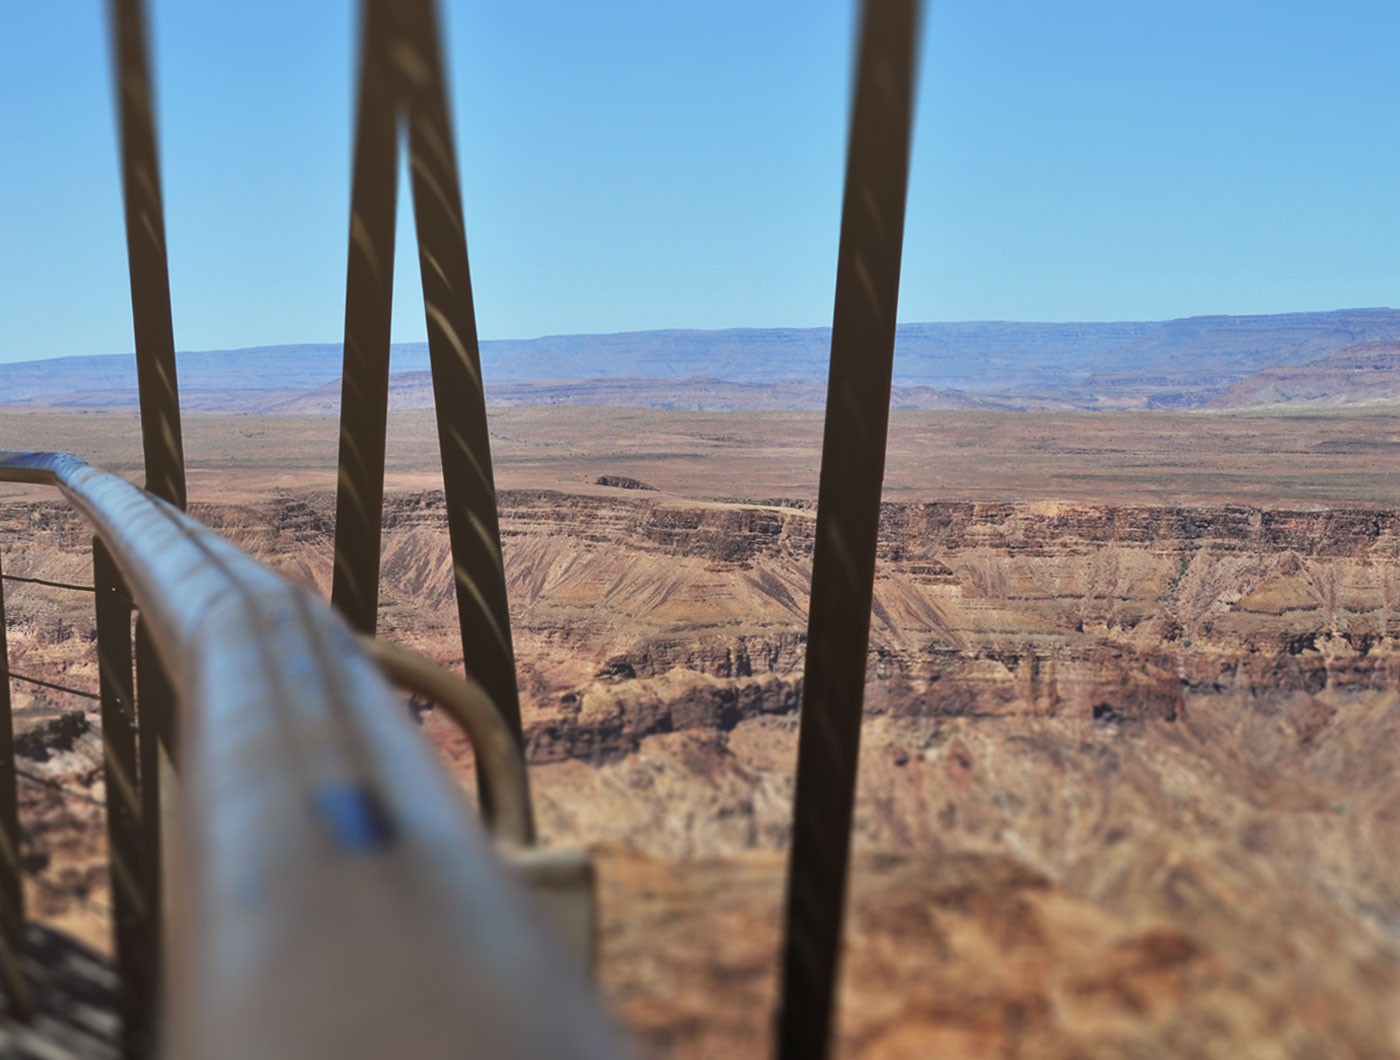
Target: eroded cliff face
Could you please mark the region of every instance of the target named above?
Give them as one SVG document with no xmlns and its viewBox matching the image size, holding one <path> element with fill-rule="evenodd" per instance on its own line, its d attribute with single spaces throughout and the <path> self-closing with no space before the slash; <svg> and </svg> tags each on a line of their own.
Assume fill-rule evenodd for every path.
<svg viewBox="0 0 1400 1060">
<path fill-rule="evenodd" d="M 1245 509 L 1086 508 L 1057 505 L 887 505 L 875 597 L 866 710 L 873 716 L 1024 716 L 1174 719 L 1187 692 L 1388 688 L 1394 683 L 1400 618 L 1400 517 L 1378 512 L 1285 513 Z M 540 761 L 627 754 L 645 735 L 686 729 L 727 730 L 745 718 L 792 712 L 799 698 L 814 517 L 810 508 L 625 503 L 539 494 L 505 496 L 504 515 L 508 575 L 529 711 L 531 755 Z M 423 523 L 441 514 L 419 508 L 402 539 L 395 527 L 386 544 L 386 606 L 433 592 L 443 611 L 452 609 L 440 534 Z M 406 558 L 434 554 L 426 533 L 438 536 L 436 570 Z"/>
<path fill-rule="evenodd" d="M 870 651 L 841 1041 L 850 1056 L 1394 1056 L 1400 1048 L 1400 788 L 1390 760 L 1400 734 L 1400 513 L 1032 504 L 934 504 L 885 506 Z M 707 504 L 634 494 L 620 498 L 512 491 L 501 494 L 505 554 L 537 813 L 547 840 L 597 849 L 605 914 L 601 982 L 619 1013 L 653 1055 L 761 1055 L 769 1031 L 803 652 L 814 513 L 809 503 Z M 461 664 L 441 496 L 392 494 L 385 508 L 381 633 L 455 667 Z M 196 506 L 194 514 L 303 584 L 328 592 L 333 504 L 328 496 L 291 496 L 259 505 Z M 104 900 L 101 861 L 78 840 L 99 816 L 71 797 L 38 814 L 54 790 L 30 783 L 26 853 L 51 914 L 79 924 L 82 904 Z M 89 603 L 40 587 L 7 584 L 13 669 L 95 687 Z M 12 505 L 0 511 L 6 572 L 85 581 L 87 535 L 58 505 Z M 100 751 L 79 734 L 67 749 L 31 766 L 49 780 L 100 797 Z M 21 730 L 54 723 L 74 704 L 16 684 Z M 470 749 L 432 710 L 423 727 L 471 790 Z"/>
</svg>

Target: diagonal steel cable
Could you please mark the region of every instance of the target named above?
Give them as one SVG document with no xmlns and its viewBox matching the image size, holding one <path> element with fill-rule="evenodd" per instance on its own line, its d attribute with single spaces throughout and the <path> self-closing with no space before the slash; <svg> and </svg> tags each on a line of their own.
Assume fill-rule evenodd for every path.
<svg viewBox="0 0 1400 1060">
<path fill-rule="evenodd" d="M 799 740 L 792 843 L 788 875 L 777 1053 L 791 1059 L 826 1056 L 830 1043 L 847 876 L 890 395 L 909 153 L 915 44 L 919 18 L 919 0 L 866 0 L 863 7 L 856 89 L 846 167 Z"/>
<path fill-rule="evenodd" d="M 365 0 L 347 295 L 333 600 L 359 631 L 373 633 L 377 608 L 386 422 L 393 247 L 397 114 L 407 121 L 412 189 L 457 608 L 467 669 L 497 705 L 518 745 L 523 741 L 495 491 L 457 166 L 449 118 L 435 5 L 429 0 Z"/>
<path fill-rule="evenodd" d="M 87 699 L 96 701 L 100 700 L 100 696 L 96 693 L 22 674 L 5 667 L 0 673 L 0 677 L 2 677 L 27 683 Z"/>
<path fill-rule="evenodd" d="M 110 0 L 116 58 L 117 90 L 127 244 L 143 445 L 148 491 L 184 509 L 186 490 L 163 209 L 147 54 L 143 0 Z"/>
<path fill-rule="evenodd" d="M 394 25 L 386 0 L 368 0 L 362 5 L 360 70 L 354 155 L 345 314 L 332 601 L 357 631 L 372 635 L 376 629 L 386 436 L 397 181 L 397 104 L 390 59 Z"/>
<path fill-rule="evenodd" d="M 467 669 L 497 705 L 518 744 L 524 745 L 479 352 L 457 164 L 449 115 L 435 5 L 429 0 L 399 0 L 396 6 L 402 21 L 403 46 L 395 55 L 406 98 L 411 179 L 431 366 L 459 620 Z"/>
<path fill-rule="evenodd" d="M 90 593 L 96 591 L 93 586 L 32 577 L 5 574 L 0 576 L 0 580 L 19 583 L 32 584 L 56 588 Z"/>
<path fill-rule="evenodd" d="M 115 50 L 125 216 L 146 490 L 180 509 L 186 508 L 187 496 L 165 230 L 149 68 L 144 0 L 110 0 L 112 35 Z M 125 1051 L 133 1056 L 150 1049 L 160 971 L 160 924 L 155 869 L 161 862 L 157 778 L 153 769 L 138 771 L 138 761 L 150 765 L 159 737 L 156 725 L 136 726 L 132 683 L 130 613 L 121 583 L 102 548 L 95 544 L 94 553 L 104 741 L 108 780 L 124 775 L 140 801 L 109 800 L 108 815 L 116 948 L 121 968 Z M 148 651 L 136 662 L 142 688 L 160 683 Z"/>
</svg>

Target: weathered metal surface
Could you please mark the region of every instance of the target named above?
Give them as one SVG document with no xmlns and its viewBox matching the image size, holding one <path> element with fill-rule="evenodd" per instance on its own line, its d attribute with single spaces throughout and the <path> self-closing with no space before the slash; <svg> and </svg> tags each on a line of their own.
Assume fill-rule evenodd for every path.
<svg viewBox="0 0 1400 1060">
<path fill-rule="evenodd" d="M 116 563 L 100 538 L 93 541 L 93 561 L 106 813 L 114 950 L 120 979 L 119 1006 L 123 1022 L 123 1050 L 129 1058 L 149 1055 L 154 1043 L 155 967 L 153 910 L 146 887 L 132 666 L 132 614 Z"/>
<path fill-rule="evenodd" d="M 141 422 L 147 486 L 152 493 L 183 509 L 186 502 L 185 474 L 162 201 L 145 33 L 144 0 L 110 0 L 116 58 L 117 90 L 126 230 Z"/>
<path fill-rule="evenodd" d="M 217 535 L 124 481 L 61 454 L 0 454 L 0 478 L 56 483 L 95 526 L 138 605 L 181 705 L 181 799 L 170 883 L 176 919 L 169 933 L 167 1054 L 193 1060 L 476 1056 L 613 1057 L 621 1050 L 579 974 L 533 919 L 529 903 L 499 864 L 453 788 L 345 622 L 323 603 L 255 563 Z"/>
<path fill-rule="evenodd" d="M 919 10 L 918 0 L 866 0 L 863 7 L 856 89 L 846 167 L 801 715 L 791 855 L 788 875 L 778 1055 L 789 1058 L 821 1057 L 829 1050 L 846 885 L 890 393 L 910 141 L 914 56 Z"/>
<path fill-rule="evenodd" d="M 355 630 L 372 635 L 376 629 L 387 417 L 397 180 L 397 104 L 390 59 L 393 26 L 384 0 L 368 0 L 362 5 L 360 71 L 354 156 L 345 313 L 332 600 Z"/>
<path fill-rule="evenodd" d="M 22 969 L 25 946 L 25 910 L 20 863 L 20 835 L 18 821 L 18 797 L 10 683 L 8 679 L 8 652 L 3 591 L 0 591 L 0 981 L 3 985 L 8 1007 L 18 1015 L 26 1016 L 32 1011 L 33 1001 L 30 987 Z"/>
</svg>

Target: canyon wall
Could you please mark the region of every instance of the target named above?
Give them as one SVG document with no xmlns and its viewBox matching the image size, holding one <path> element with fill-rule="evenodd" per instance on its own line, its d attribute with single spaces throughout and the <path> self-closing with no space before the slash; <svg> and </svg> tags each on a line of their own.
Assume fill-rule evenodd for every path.
<svg viewBox="0 0 1400 1060">
<path fill-rule="evenodd" d="M 1390 761 L 1400 721 L 1400 512 L 971 503 L 885 505 L 871 640 L 840 1042 L 850 1056 L 1398 1056 L 1400 1048 L 1400 790 Z M 698 503 L 630 491 L 609 496 L 506 490 L 499 500 L 536 809 L 546 841 L 593 848 L 600 868 L 604 925 L 601 982 L 620 1017 L 655 1056 L 761 1055 L 769 1031 L 804 642 L 814 511 L 810 502 Z M 32 782 L 25 785 L 26 860 L 40 912 L 78 931 L 105 898 L 96 807 L 53 786 L 101 800 L 100 750 L 89 705 L 16 684 Z M 391 493 L 385 508 L 381 633 L 454 667 L 462 665 L 440 493 Z M 291 494 L 259 504 L 195 506 L 194 514 L 300 583 L 328 592 L 333 504 L 327 495 Z M 13 669 L 95 688 L 89 599 L 38 586 L 7 584 Z M 0 505 L 6 573 L 86 581 L 88 536 L 59 503 Z M 421 723 L 471 793 L 471 751 L 443 718 L 419 704 Z"/>
</svg>

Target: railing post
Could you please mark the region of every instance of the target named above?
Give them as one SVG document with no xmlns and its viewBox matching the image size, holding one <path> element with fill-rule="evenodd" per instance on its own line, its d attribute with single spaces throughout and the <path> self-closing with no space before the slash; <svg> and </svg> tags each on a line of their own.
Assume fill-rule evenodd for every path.
<svg viewBox="0 0 1400 1060">
<path fill-rule="evenodd" d="M 131 611 L 122 579 L 110 554 L 100 539 L 93 538 L 93 562 L 108 844 L 108 856 L 116 964 L 120 979 L 119 1004 L 123 1021 L 123 1051 L 128 1058 L 146 1057 L 152 1050 L 154 973 L 151 921 L 154 911 L 146 885 L 147 863 L 142 841 L 142 796 L 139 783 L 132 664 Z"/>
<path fill-rule="evenodd" d="M 148 955 L 154 1002 L 158 1004 L 162 965 L 164 924 L 163 905 L 163 818 L 172 793 L 167 790 L 174 776 L 165 749 L 171 742 L 166 739 L 174 709 L 174 696 L 168 677 L 152 646 L 148 625 L 138 615 L 135 638 L 137 736 L 140 768 L 142 873 L 142 885 L 149 911 L 147 925 Z"/>
<path fill-rule="evenodd" d="M 23 972 L 25 917 L 20 859 L 20 833 L 18 823 L 18 799 L 3 589 L 0 582 L 0 671 L 0 755 L 0 978 L 3 982 L 10 1011 L 19 1018 L 26 1018 L 32 1013 L 32 995 Z"/>
</svg>

